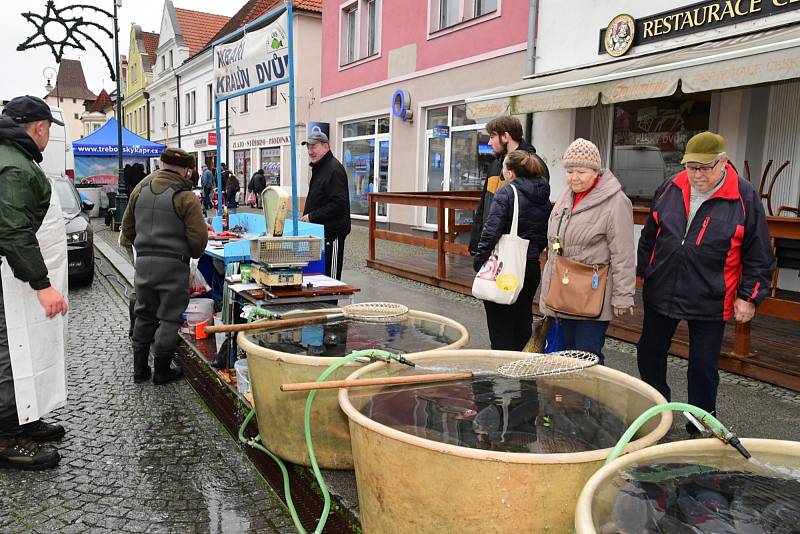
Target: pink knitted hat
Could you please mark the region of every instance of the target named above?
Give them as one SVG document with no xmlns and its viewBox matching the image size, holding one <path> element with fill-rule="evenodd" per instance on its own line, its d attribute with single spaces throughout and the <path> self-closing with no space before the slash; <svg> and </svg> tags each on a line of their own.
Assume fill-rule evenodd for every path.
<svg viewBox="0 0 800 534">
<path fill-rule="evenodd" d="M 563 156 L 563 163 L 564 167 L 583 167 L 599 171 L 601 168 L 601 160 L 599 151 L 596 145 L 590 141 L 582 138 L 578 138 L 570 144 Z"/>
</svg>

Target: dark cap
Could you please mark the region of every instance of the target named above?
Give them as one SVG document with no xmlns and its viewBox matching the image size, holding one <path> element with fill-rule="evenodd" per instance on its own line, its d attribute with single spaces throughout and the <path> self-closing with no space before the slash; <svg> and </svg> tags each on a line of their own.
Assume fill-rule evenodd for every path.
<svg viewBox="0 0 800 534">
<path fill-rule="evenodd" d="M 7 116 L 17 123 L 28 123 L 43 120 L 48 120 L 53 123 L 63 126 L 63 122 L 53 117 L 49 106 L 43 99 L 33 96 L 27 95 L 13 98 L 3 109 L 3 115 Z"/>
<path fill-rule="evenodd" d="M 307 140 L 301 143 L 303 146 L 308 145 L 312 145 L 322 143 L 329 144 L 329 139 L 324 133 L 320 132 L 316 132 L 308 136 Z"/>
<path fill-rule="evenodd" d="M 184 168 L 194 168 L 196 164 L 195 156 L 179 148 L 173 147 L 168 147 L 162 151 L 160 158 L 162 162 Z"/>
</svg>

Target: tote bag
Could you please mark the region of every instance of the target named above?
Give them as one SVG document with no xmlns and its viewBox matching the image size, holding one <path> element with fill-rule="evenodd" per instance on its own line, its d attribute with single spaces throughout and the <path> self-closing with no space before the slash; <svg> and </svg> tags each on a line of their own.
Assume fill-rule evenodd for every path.
<svg viewBox="0 0 800 534">
<path fill-rule="evenodd" d="M 477 274 L 473 282 L 472 293 L 476 298 L 506 305 L 513 304 L 516 300 L 522 288 L 524 281 L 529 241 L 518 236 L 519 203 L 517 190 L 513 185 L 509 184 L 514 193 L 514 207 L 510 233 L 501 236 L 492 253 Z"/>
</svg>

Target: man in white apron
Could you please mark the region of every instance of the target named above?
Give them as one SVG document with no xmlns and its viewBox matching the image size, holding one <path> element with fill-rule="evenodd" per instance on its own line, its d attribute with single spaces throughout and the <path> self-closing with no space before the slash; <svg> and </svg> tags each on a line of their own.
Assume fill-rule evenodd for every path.
<svg viewBox="0 0 800 534">
<path fill-rule="evenodd" d="M 38 165 L 48 142 L 50 123 L 64 124 L 52 117 L 49 106 L 38 97 L 22 96 L 9 101 L 0 118 L 0 289 L 0 467 L 15 469 L 34 470 L 49 468 L 58 464 L 60 456 L 54 448 L 39 444 L 61 438 L 65 434 L 63 426 L 42 422 L 40 417 L 64 405 L 66 400 L 65 347 L 67 276 L 68 272 L 65 227 L 57 195 L 53 193 L 51 184 Z"/>
</svg>

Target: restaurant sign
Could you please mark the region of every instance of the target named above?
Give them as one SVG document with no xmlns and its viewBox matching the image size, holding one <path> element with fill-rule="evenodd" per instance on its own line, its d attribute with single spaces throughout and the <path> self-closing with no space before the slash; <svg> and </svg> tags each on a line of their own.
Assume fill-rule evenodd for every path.
<svg viewBox="0 0 800 534">
<path fill-rule="evenodd" d="M 625 14 L 615 16 L 606 28 L 600 29 L 599 54 L 608 54 L 614 57 L 622 56 L 633 46 L 639 46 L 675 37 L 725 26 L 794 10 L 800 9 L 800 0 L 710 0 L 675 9 L 639 19 L 635 19 Z"/>
</svg>

